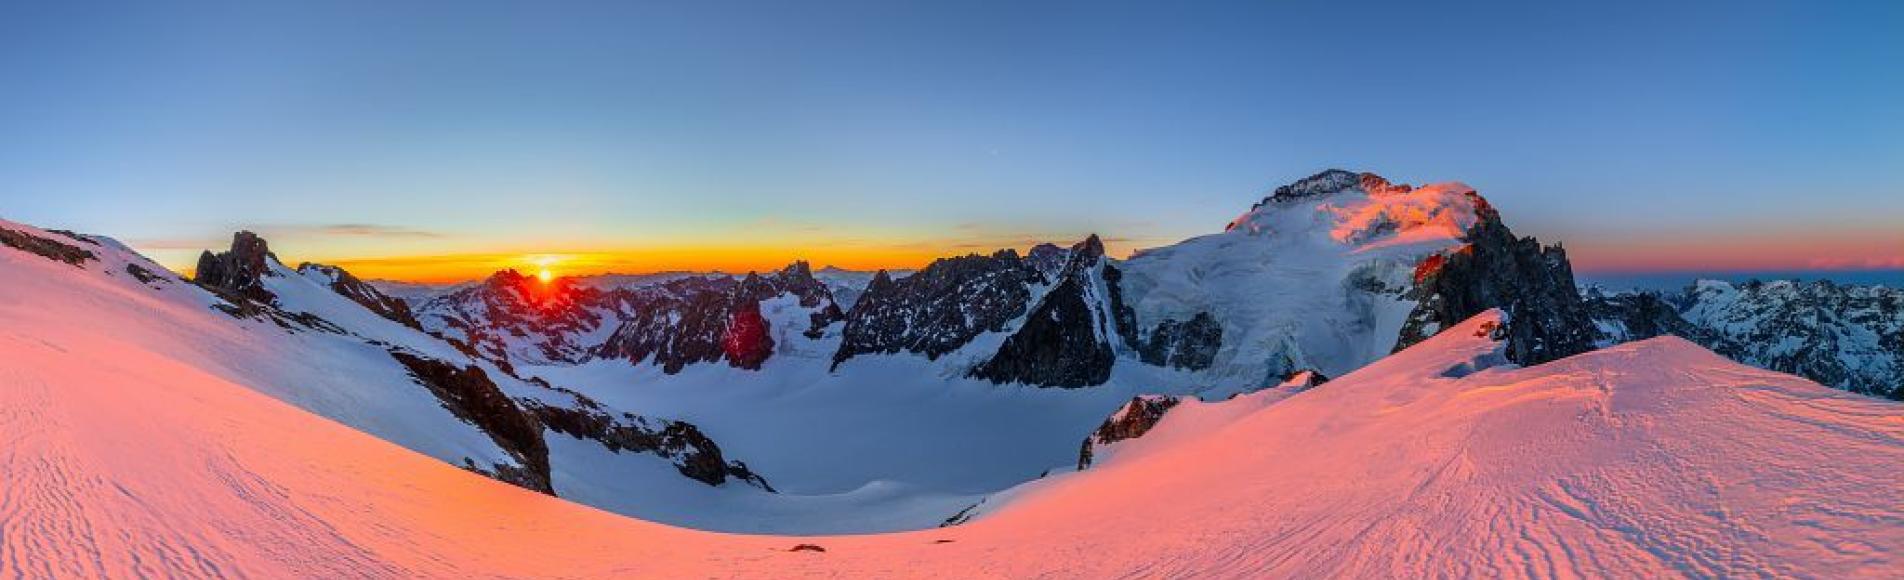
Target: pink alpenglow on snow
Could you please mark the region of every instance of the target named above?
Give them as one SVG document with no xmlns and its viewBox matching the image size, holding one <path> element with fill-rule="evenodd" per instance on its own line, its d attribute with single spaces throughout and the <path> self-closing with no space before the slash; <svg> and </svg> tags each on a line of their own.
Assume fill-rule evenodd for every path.
<svg viewBox="0 0 1904 580">
<path fill-rule="evenodd" d="M 0 415 L 0 571 L 8 576 L 597 577 L 617 576 L 864 577 L 1348 576 L 1736 576 L 1893 577 L 1904 565 L 1904 484 L 1895 476 L 1904 459 L 1904 425 L 1898 405 L 1731 363 L 1681 339 L 1665 338 L 1626 344 L 1527 369 L 1506 364 L 1485 325 L 1500 324 L 1493 312 L 1315 388 L 1279 387 L 1222 401 L 1184 403 L 1084 471 L 1060 472 L 990 496 L 966 523 L 948 528 L 851 536 L 732 535 L 677 528 L 604 512 L 494 481 L 272 398 L 239 382 L 251 376 L 215 365 L 200 342 L 228 332 L 194 313 L 177 315 L 180 326 L 124 323 L 126 309 L 191 309 L 173 280 L 143 284 L 120 274 L 131 258 L 99 239 L 99 258 L 74 266 L 13 248 L 0 248 Z M 56 234 L 7 223 L 8 228 L 54 239 Z"/>
</svg>

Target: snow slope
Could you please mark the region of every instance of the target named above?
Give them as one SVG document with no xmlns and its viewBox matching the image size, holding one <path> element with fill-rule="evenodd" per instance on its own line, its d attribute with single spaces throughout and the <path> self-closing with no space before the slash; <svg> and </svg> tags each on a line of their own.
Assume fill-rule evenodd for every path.
<svg viewBox="0 0 1904 580">
<path fill-rule="evenodd" d="M 269 257 L 262 283 L 282 313 L 309 316 L 340 331 L 277 323 L 268 318 L 237 318 L 214 308 L 223 301 L 109 239 L 100 237 L 76 238 L 2 220 L 0 228 L 88 249 L 94 257 L 74 266 L 0 245 L 0 331 L 64 350 L 97 357 L 107 364 L 121 350 L 140 352 L 239 385 L 456 466 L 469 464 L 492 473 L 497 466 L 522 467 L 521 462 L 479 427 L 455 415 L 391 355 L 394 350 L 482 370 L 507 397 L 568 409 L 583 408 L 573 394 L 514 378 L 493 363 L 465 355 L 439 339 L 383 317 L 326 287 L 331 280 L 319 271 L 296 271 Z M 684 477 L 670 460 L 637 451 L 612 452 L 599 443 L 544 429 L 555 492 L 562 497 L 624 513 L 689 525 L 733 529 L 765 519 L 756 529 L 775 529 L 773 521 L 805 521 L 865 502 L 870 510 L 889 508 L 891 500 L 871 493 L 843 498 L 785 498 L 737 481 L 713 487 Z M 146 281 L 134 276 L 128 268 L 141 268 L 154 276 Z M 622 411 L 608 404 L 606 411 L 617 415 Z"/>
<path fill-rule="evenodd" d="M 197 576 L 452 577 L 605 576 L 876 577 L 1337 576 L 1726 576 L 1895 577 L 1904 559 L 1904 405 L 1839 392 L 1794 377 L 1743 367 L 1672 337 L 1642 341 L 1530 368 L 1502 367 L 1485 316 L 1330 383 L 1271 402 L 1245 398 L 1172 417 L 1091 469 L 1021 485 L 971 524 L 921 532 L 831 537 L 742 536 L 691 531 L 622 518 L 482 478 L 276 401 L 156 345 L 124 339 L 111 324 L 25 325 L 14 301 L 0 330 L 0 545 L 0 576 Z M 790 550 L 797 544 L 818 545 L 824 552 Z"/>
</svg>

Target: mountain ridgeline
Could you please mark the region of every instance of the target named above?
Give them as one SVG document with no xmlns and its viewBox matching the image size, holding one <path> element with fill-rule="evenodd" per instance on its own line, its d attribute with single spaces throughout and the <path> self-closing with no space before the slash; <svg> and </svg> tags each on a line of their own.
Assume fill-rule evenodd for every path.
<svg viewBox="0 0 1904 580">
<path fill-rule="evenodd" d="M 1095 235 L 1068 247 L 1042 243 L 1023 255 L 1012 249 L 940 259 L 915 272 L 896 275 L 882 270 L 861 280 L 848 307 L 834 297 L 838 282 L 821 282 L 804 261 L 767 274 L 683 276 L 617 285 L 582 286 L 565 279 L 547 283 L 506 270 L 484 282 L 413 300 L 409 311 L 350 290 L 356 286 L 328 270 L 342 291 L 389 318 L 439 334 L 468 350 L 501 363 L 567 365 L 611 358 L 676 374 L 695 364 L 718 364 L 756 371 L 783 350 L 826 351 L 830 372 L 850 372 L 855 360 L 869 356 L 918 356 L 953 367 L 949 372 L 1000 384 L 1082 389 L 1106 383 L 1120 365 L 1161 369 L 1183 380 L 1240 392 L 1275 384 L 1299 370 L 1313 369 L 1339 376 L 1491 308 L 1506 313 L 1504 350 L 1509 360 L 1525 366 L 1547 362 L 1631 338 L 1662 334 L 1684 335 L 1741 360 L 1788 370 L 1862 392 L 1889 394 L 1897 387 L 1876 369 L 1834 367 L 1822 354 L 1806 361 L 1753 351 L 1768 336 L 1719 338 L 1677 315 L 1685 306 L 1654 308 L 1673 315 L 1611 333 L 1605 319 L 1646 313 L 1614 313 L 1625 303 L 1581 296 L 1564 248 L 1513 234 L 1499 212 L 1473 189 L 1455 182 L 1411 187 L 1373 174 L 1328 170 L 1275 189 L 1218 233 L 1113 260 Z M 210 257 L 213 272 L 245 272 L 249 261 Z M 1860 298 L 1871 309 L 1895 313 L 1890 296 Z M 1806 352 L 1825 353 L 1848 340 L 1820 338 Z M 248 292 L 241 280 L 217 286 L 227 294 Z M 1884 349 L 1898 342 L 1893 333 L 1872 348 Z"/>
</svg>

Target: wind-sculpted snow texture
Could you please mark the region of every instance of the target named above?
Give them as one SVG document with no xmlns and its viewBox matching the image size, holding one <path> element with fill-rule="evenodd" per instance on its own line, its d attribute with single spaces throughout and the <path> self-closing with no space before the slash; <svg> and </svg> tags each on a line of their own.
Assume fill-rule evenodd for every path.
<svg viewBox="0 0 1904 580">
<path fill-rule="evenodd" d="M 1798 375 L 1849 391 L 1904 400 L 1904 290 L 1880 286 L 1841 285 L 1826 281 L 1802 282 L 1785 281 L 1734 283 L 1704 280 L 1680 292 L 1666 294 L 1640 293 L 1606 295 L 1593 290 L 1589 301 L 1604 342 L 1616 343 L 1665 335 L 1682 336 L 1739 362 Z"/>
<path fill-rule="evenodd" d="M 30 326 L 32 335 L 0 331 L 0 430 L 9 443 L 0 461 L 0 576 L 511 577 L 1105 577 L 1768 576 L 1883 579 L 1904 566 L 1904 489 L 1894 470 L 1904 459 L 1904 427 L 1897 404 L 1836 391 L 1794 377 L 1740 366 L 1673 337 L 1642 341 L 1530 368 L 1495 366 L 1452 379 L 1440 370 L 1497 356 L 1501 348 L 1477 320 L 1324 385 L 1269 400 L 1276 389 L 1217 403 L 1183 401 L 1142 437 L 1121 442 L 1087 471 L 1056 474 L 986 501 L 987 509 L 962 526 L 916 532 L 829 537 L 749 536 L 692 531 L 623 518 L 481 478 L 267 398 L 164 351 L 73 325 Z M 38 319 L 18 289 L 0 287 L 0 315 L 9 330 Z M 42 257 L 0 254 L 5 266 Z"/>
</svg>

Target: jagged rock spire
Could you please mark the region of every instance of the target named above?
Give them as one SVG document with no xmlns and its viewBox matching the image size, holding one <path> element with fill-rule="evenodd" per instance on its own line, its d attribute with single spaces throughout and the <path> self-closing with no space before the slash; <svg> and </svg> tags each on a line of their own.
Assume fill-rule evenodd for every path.
<svg viewBox="0 0 1904 580">
<path fill-rule="evenodd" d="M 251 231 L 239 231 L 234 234 L 230 250 L 215 254 L 208 250 L 203 252 L 199 258 L 194 275 L 194 283 L 232 297 L 236 297 L 263 303 L 271 303 L 276 299 L 262 284 L 262 277 L 272 275 L 268 262 L 277 259 L 271 253 L 265 240 Z"/>
</svg>

